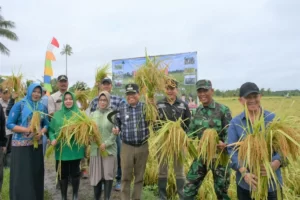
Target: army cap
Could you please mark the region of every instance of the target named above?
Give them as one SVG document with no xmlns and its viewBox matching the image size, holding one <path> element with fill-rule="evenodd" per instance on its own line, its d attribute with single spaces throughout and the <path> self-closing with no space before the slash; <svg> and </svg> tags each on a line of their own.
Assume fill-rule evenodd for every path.
<svg viewBox="0 0 300 200">
<path fill-rule="evenodd" d="M 139 93 L 139 89 L 138 85 L 133 83 L 130 83 L 126 85 L 125 88 L 125 92 L 126 94 L 131 93 Z"/>
<path fill-rule="evenodd" d="M 59 76 L 58 76 L 57 80 L 60 81 L 68 81 L 68 77 L 65 75 L 61 75 Z"/>
<path fill-rule="evenodd" d="M 196 83 L 196 90 L 201 89 L 212 89 L 212 85 L 211 81 L 206 79 L 201 79 L 203 80 L 198 80 Z"/>
</svg>

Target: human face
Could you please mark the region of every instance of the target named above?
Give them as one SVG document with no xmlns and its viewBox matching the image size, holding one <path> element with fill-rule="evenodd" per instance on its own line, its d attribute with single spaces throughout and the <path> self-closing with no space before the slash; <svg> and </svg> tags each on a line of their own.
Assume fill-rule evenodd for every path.
<svg viewBox="0 0 300 200">
<path fill-rule="evenodd" d="M 208 106 L 212 101 L 213 93 L 214 95 L 214 90 L 212 89 L 205 89 L 201 88 L 197 90 L 197 95 L 199 99 L 199 100 L 204 106 Z"/>
<path fill-rule="evenodd" d="M 245 97 L 243 97 L 239 98 L 240 103 L 244 106 L 247 106 L 247 108 L 250 114 L 251 113 L 256 112 L 260 110 L 260 105 L 261 95 L 256 93 L 252 93 L 250 94 Z"/>
<path fill-rule="evenodd" d="M 100 109 L 104 109 L 107 108 L 108 104 L 108 101 L 105 95 L 101 95 L 99 99 L 98 104 L 100 108 Z"/>
<path fill-rule="evenodd" d="M 65 105 L 67 109 L 68 107 L 68 109 L 72 107 L 74 103 L 72 96 L 70 94 L 66 94 L 65 97 L 64 101 L 64 105 Z"/>
<path fill-rule="evenodd" d="M 67 91 L 68 87 L 68 81 L 66 80 L 61 80 L 57 82 L 58 88 L 61 92 L 63 92 Z"/>
<path fill-rule="evenodd" d="M 169 99 L 171 100 L 175 100 L 177 96 L 178 92 L 178 89 L 173 87 L 167 87 L 166 89 L 166 93 Z"/>
<path fill-rule="evenodd" d="M 103 91 L 107 91 L 107 92 L 111 93 L 112 88 L 112 84 L 107 82 L 104 82 L 104 83 L 100 85 L 100 89 Z"/>
<path fill-rule="evenodd" d="M 4 101 L 8 101 L 10 97 L 10 92 L 8 90 L 4 91 L 4 93 L 2 94 L 2 98 Z"/>
<path fill-rule="evenodd" d="M 41 90 L 39 87 L 38 87 L 34 88 L 34 89 L 31 96 L 32 97 L 32 101 L 35 101 L 36 102 L 40 100 L 41 98 L 42 91 Z"/>
<path fill-rule="evenodd" d="M 140 96 L 139 93 L 127 93 L 126 95 L 126 99 L 129 105 L 130 104 L 131 106 L 135 106 L 139 101 Z"/>
</svg>

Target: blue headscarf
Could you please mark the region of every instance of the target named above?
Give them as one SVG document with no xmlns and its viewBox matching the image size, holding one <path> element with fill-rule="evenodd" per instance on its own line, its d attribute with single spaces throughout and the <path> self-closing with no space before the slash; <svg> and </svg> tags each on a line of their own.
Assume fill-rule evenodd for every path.
<svg viewBox="0 0 300 200">
<path fill-rule="evenodd" d="M 44 110 L 44 105 L 39 101 L 41 100 L 36 101 L 36 102 L 32 100 L 32 94 L 35 88 L 40 88 L 41 96 L 42 98 L 42 88 L 40 84 L 36 83 L 32 83 L 28 88 L 27 91 L 27 95 L 21 100 L 21 104 L 25 105 L 22 111 L 22 123 L 23 125 L 28 124 L 28 119 L 31 119 L 32 114 L 34 111 L 38 111 L 43 112 Z"/>
</svg>

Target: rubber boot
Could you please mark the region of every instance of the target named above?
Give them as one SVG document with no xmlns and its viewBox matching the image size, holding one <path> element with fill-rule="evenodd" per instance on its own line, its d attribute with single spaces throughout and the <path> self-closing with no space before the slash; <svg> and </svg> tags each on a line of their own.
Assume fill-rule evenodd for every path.
<svg viewBox="0 0 300 200">
<path fill-rule="evenodd" d="M 176 179 L 177 193 L 179 197 L 180 200 L 184 200 L 184 191 L 185 179 Z"/>
<path fill-rule="evenodd" d="M 67 200 L 67 195 L 68 183 L 68 179 L 61 179 L 63 180 L 59 180 L 59 182 L 61 193 L 62 200 Z"/>
<path fill-rule="evenodd" d="M 110 200 L 111 193 L 113 184 L 113 180 L 105 180 L 104 183 L 104 200 Z"/>
<path fill-rule="evenodd" d="M 95 187 L 94 185 L 94 199 L 96 200 L 100 200 L 102 190 L 102 186 L 103 182 L 102 180 L 100 181 L 99 182 Z"/>
<path fill-rule="evenodd" d="M 77 178 L 72 178 L 73 195 L 73 200 L 78 200 L 78 194 L 80 182 L 80 177 L 75 177 Z"/>
<path fill-rule="evenodd" d="M 166 189 L 167 185 L 167 178 L 158 178 L 158 182 L 159 196 L 159 200 L 167 200 L 167 193 Z"/>
</svg>

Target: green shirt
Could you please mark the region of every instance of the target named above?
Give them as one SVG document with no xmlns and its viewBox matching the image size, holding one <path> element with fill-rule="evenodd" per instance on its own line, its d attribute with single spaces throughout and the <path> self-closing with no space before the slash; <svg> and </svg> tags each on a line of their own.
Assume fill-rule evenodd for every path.
<svg viewBox="0 0 300 200">
<path fill-rule="evenodd" d="M 197 136 L 201 139 L 202 134 L 207 128 L 211 128 L 215 129 L 218 133 L 220 140 L 226 143 L 227 141 L 227 131 L 229 123 L 230 122 L 232 118 L 231 113 L 228 107 L 213 100 L 210 105 L 206 106 L 201 105 L 197 108 L 193 118 L 190 124 L 189 129 L 190 136 L 194 137 Z"/>
<path fill-rule="evenodd" d="M 102 138 L 101 139 L 102 143 L 105 143 L 106 147 L 106 150 L 110 156 L 111 155 L 116 156 L 117 154 L 117 150 L 116 137 L 117 136 L 112 133 L 112 129 L 114 125 L 107 119 L 107 115 L 114 110 L 110 109 L 101 110 L 97 109 L 95 112 L 91 113 L 91 118 L 95 121 L 100 132 Z M 99 149 L 96 143 L 91 143 L 91 149 L 90 156 L 97 156 L 97 151 L 99 151 Z"/>
<path fill-rule="evenodd" d="M 70 92 L 66 92 L 63 96 L 62 101 L 63 103 L 65 98 L 65 94 L 70 94 L 72 97 L 74 103 L 72 107 L 68 109 L 68 108 L 65 107 L 64 103 L 62 105 L 62 107 L 59 111 L 55 112 L 52 118 L 50 123 L 49 134 L 50 140 L 52 141 L 58 137 L 61 129 L 62 128 L 64 124 L 63 123 L 65 119 L 69 119 L 73 114 L 74 112 L 79 113 L 81 113 L 80 112 L 76 104 L 75 96 L 74 94 Z M 82 159 L 84 156 L 84 146 L 80 146 L 76 144 L 75 145 L 74 139 L 71 139 L 71 147 L 67 146 L 69 145 L 63 145 L 61 148 L 61 143 L 58 141 L 55 147 L 55 156 L 56 160 L 65 160 L 63 161 Z"/>
</svg>

